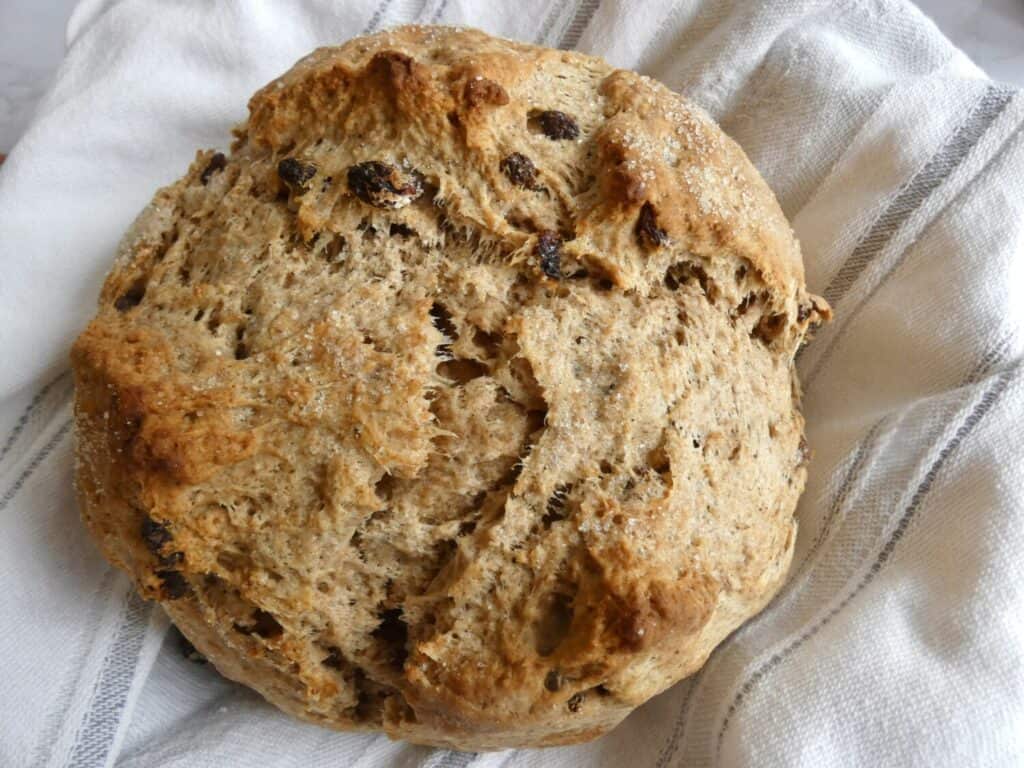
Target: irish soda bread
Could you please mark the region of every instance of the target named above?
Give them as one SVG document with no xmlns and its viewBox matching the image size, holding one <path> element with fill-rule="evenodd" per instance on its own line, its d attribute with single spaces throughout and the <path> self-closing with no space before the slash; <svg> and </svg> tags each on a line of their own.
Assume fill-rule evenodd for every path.
<svg viewBox="0 0 1024 768">
<path fill-rule="evenodd" d="M 254 96 L 229 153 L 200 151 L 185 177 L 158 193 L 124 239 L 101 295 L 98 314 L 75 344 L 77 483 L 84 519 L 108 559 L 131 574 L 143 596 L 160 601 L 177 626 L 220 670 L 293 715 L 338 729 L 377 730 L 416 742 L 476 750 L 579 742 L 605 733 L 638 705 L 699 668 L 716 644 L 769 600 L 785 577 L 795 539 L 794 508 L 805 481 L 806 446 L 792 359 L 810 327 L 828 314 L 826 304 L 805 291 L 799 245 L 771 193 L 744 155 L 701 110 L 657 83 L 583 55 L 500 40 L 472 30 L 408 26 L 314 52 Z"/>
</svg>

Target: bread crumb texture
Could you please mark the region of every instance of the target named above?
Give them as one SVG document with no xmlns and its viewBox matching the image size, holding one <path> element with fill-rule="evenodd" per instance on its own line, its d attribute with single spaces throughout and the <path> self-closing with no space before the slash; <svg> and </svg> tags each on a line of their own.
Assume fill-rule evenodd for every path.
<svg viewBox="0 0 1024 768">
<path fill-rule="evenodd" d="M 810 328 L 828 316 L 827 304 L 805 291 L 799 248 L 774 198 L 739 148 L 699 109 L 657 83 L 582 54 L 537 48 L 460 28 L 405 27 L 316 51 L 254 95 L 229 153 L 199 152 L 186 177 L 159 192 L 125 237 L 101 294 L 97 315 L 74 345 L 78 491 L 84 520 L 109 560 L 132 574 L 142 595 L 159 601 L 188 638 L 224 675 L 249 685 L 288 713 L 334 728 L 383 732 L 420 743 L 479 750 L 572 743 L 600 736 L 647 699 L 698 669 L 718 642 L 767 602 L 785 577 L 795 538 L 794 508 L 804 485 L 807 453 L 792 358 Z"/>
</svg>

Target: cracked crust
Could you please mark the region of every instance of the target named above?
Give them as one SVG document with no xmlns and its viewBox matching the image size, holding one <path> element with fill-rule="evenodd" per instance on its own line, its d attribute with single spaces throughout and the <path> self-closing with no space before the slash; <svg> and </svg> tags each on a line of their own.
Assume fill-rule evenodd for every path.
<svg viewBox="0 0 1024 768">
<path fill-rule="evenodd" d="M 405 27 L 314 52 L 255 95 L 229 155 L 200 151 L 185 178 L 159 192 L 122 241 L 95 318 L 75 344 L 77 483 L 83 517 L 108 559 L 131 574 L 144 597 L 160 600 L 181 631 L 222 671 L 296 716 L 342 730 L 377 730 L 416 742 L 474 750 L 577 742 L 600 736 L 645 700 L 698 669 L 718 642 L 771 598 L 785 576 L 795 540 L 794 506 L 804 485 L 806 452 L 792 359 L 810 327 L 829 316 L 824 301 L 805 292 L 799 248 L 775 200 L 744 155 L 699 109 L 655 82 L 590 58 L 447 28 Z"/>
</svg>

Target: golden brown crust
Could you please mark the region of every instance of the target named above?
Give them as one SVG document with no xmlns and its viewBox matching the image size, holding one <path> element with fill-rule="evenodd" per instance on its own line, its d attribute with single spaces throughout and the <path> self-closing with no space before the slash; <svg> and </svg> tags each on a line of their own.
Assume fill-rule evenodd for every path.
<svg viewBox="0 0 1024 768">
<path fill-rule="evenodd" d="M 806 453 L 791 360 L 811 326 L 829 316 L 825 302 L 806 293 L 798 244 L 770 192 L 743 154 L 700 110 L 658 84 L 590 57 L 491 38 L 475 30 L 406 27 L 315 52 L 253 96 L 229 157 L 201 151 L 185 178 L 159 193 L 123 240 L 94 320 L 74 345 L 79 494 L 84 518 L 109 559 L 133 575 L 142 594 L 162 601 L 176 624 L 225 675 L 249 685 L 292 714 L 338 729 L 383 730 L 395 737 L 469 750 L 570 743 L 597 737 L 648 698 L 697 669 L 720 640 L 768 601 L 784 578 L 796 536 L 793 511 L 804 482 Z"/>
</svg>

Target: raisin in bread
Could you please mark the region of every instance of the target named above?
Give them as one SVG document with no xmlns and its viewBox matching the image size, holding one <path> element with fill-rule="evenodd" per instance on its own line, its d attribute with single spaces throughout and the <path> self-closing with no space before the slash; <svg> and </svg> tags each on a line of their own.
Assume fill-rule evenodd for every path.
<svg viewBox="0 0 1024 768">
<path fill-rule="evenodd" d="M 132 575 L 142 596 L 160 601 L 176 625 L 219 670 L 295 716 L 341 730 L 377 730 L 416 742 L 476 750 L 579 742 L 605 733 L 642 702 L 698 669 L 716 644 L 769 600 L 783 581 L 792 554 L 807 454 L 793 360 L 810 327 L 829 315 L 824 301 L 806 293 L 799 247 L 772 194 L 743 154 L 701 110 L 657 83 L 584 55 L 500 40 L 472 30 L 408 26 L 314 52 L 254 96 L 229 153 L 201 151 L 184 178 L 159 192 L 123 240 L 93 320 L 74 345 L 78 491 L 84 520 L 108 559 Z"/>
</svg>

